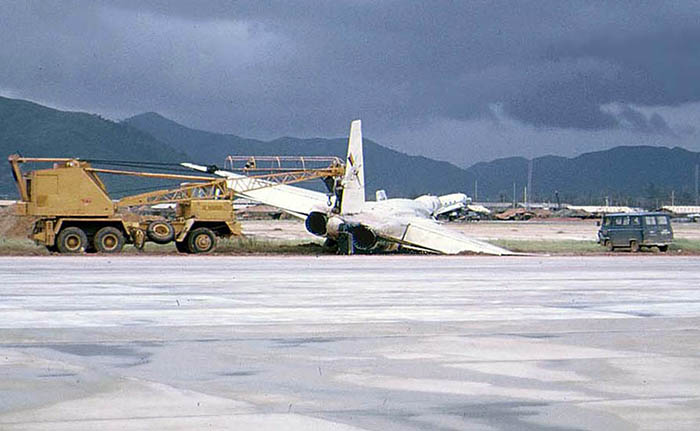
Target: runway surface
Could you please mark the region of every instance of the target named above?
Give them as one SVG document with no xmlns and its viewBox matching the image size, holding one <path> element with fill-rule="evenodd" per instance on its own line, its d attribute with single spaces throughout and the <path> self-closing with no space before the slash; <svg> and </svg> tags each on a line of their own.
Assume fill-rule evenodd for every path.
<svg viewBox="0 0 700 431">
<path fill-rule="evenodd" d="M 192 430 L 196 429 L 433 430 L 610 430 L 655 429 L 696 430 L 700 425 L 700 261 L 695 257 L 641 256 L 550 257 L 336 256 L 308 257 L 90 256 L 0 257 L 0 430 Z"/>
</svg>

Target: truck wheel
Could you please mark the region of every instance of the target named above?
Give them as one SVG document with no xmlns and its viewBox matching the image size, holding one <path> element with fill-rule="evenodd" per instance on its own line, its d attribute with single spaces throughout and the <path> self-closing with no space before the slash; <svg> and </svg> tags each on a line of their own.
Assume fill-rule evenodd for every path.
<svg viewBox="0 0 700 431">
<path fill-rule="evenodd" d="M 172 225 L 166 221 L 153 221 L 148 225 L 147 230 L 147 235 L 149 239 L 156 243 L 161 244 L 165 244 L 173 240 L 174 236 L 174 229 Z"/>
<path fill-rule="evenodd" d="M 196 228 L 188 234 L 186 239 L 188 247 L 191 253 L 207 253 L 213 250 L 216 245 L 216 236 L 211 229 L 204 227 Z"/>
<path fill-rule="evenodd" d="M 84 253 L 88 245 L 88 240 L 87 236 L 83 230 L 77 227 L 66 227 L 58 234 L 56 244 L 58 251 L 62 253 Z"/>
<path fill-rule="evenodd" d="M 125 241 L 123 233 L 115 227 L 108 226 L 100 229 L 97 232 L 94 239 L 94 246 L 97 251 L 101 253 L 119 253 L 123 248 Z"/>
<path fill-rule="evenodd" d="M 176 240 L 175 244 L 177 251 L 181 253 L 190 253 L 190 251 L 186 241 L 178 242 Z"/>
<path fill-rule="evenodd" d="M 630 240 L 630 251 L 634 253 L 636 253 L 640 251 L 640 247 L 638 242 L 636 240 L 632 240 L 631 242 Z"/>
</svg>

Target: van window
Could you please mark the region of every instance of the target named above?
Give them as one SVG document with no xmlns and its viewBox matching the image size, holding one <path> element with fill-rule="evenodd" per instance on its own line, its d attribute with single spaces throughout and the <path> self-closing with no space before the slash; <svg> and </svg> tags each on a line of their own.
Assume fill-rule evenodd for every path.
<svg viewBox="0 0 700 431">
<path fill-rule="evenodd" d="M 622 224 L 625 226 L 629 226 L 630 222 L 630 221 L 629 217 L 623 217 L 622 220 Z"/>
<path fill-rule="evenodd" d="M 656 218 L 653 216 L 645 216 L 644 219 L 645 225 L 649 226 L 653 226 L 656 225 Z"/>
<path fill-rule="evenodd" d="M 640 224 L 640 220 L 638 216 L 633 216 L 629 218 L 631 219 L 631 225 L 635 226 L 639 226 Z"/>
<path fill-rule="evenodd" d="M 623 224 L 623 220 L 627 217 L 616 217 L 615 216 L 614 221 L 615 226 L 622 226 Z"/>
<path fill-rule="evenodd" d="M 664 216 L 658 216 L 656 217 L 657 221 L 657 224 L 660 225 L 667 225 L 668 223 L 668 217 Z"/>
</svg>

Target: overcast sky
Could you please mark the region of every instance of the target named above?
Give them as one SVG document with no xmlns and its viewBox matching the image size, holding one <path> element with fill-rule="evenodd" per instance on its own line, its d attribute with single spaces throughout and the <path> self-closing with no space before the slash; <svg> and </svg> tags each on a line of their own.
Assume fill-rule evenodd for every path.
<svg viewBox="0 0 700 431">
<path fill-rule="evenodd" d="M 391 148 L 466 165 L 499 157 L 553 154 L 570 156 L 620 145 L 680 146 L 700 152 L 700 1 L 434 1 L 414 2 L 405 0 L 303 1 L 16 1 L 0 0 L 0 95 L 27 99 L 62 109 L 86 111 L 117 119 L 152 110 L 191 127 L 265 139 L 283 136 L 314 137 L 347 136 L 350 120 L 361 117 L 365 136 Z"/>
</svg>

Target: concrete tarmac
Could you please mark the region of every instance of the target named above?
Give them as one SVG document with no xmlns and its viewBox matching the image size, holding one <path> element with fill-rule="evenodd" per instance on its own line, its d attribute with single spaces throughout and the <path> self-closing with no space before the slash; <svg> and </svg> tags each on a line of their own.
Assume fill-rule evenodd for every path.
<svg viewBox="0 0 700 431">
<path fill-rule="evenodd" d="M 640 256 L 548 257 L 386 256 L 314 257 L 98 256 L 0 257 L 0 430 L 198 430 L 202 429 L 425 430 L 697 430 L 700 426 L 700 260 L 694 257 Z"/>
</svg>

